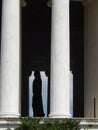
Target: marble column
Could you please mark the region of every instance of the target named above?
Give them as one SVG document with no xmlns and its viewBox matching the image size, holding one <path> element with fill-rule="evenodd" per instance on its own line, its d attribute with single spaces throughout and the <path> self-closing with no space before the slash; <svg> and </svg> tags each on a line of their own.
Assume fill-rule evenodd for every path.
<svg viewBox="0 0 98 130">
<path fill-rule="evenodd" d="M 0 117 L 18 117 L 20 114 L 20 100 L 21 102 L 20 95 L 20 58 L 20 0 L 3 0 L 2 7 L 2 22 L 1 39 L 1 76 L 0 93 Z"/>
<path fill-rule="evenodd" d="M 69 70 L 70 66 L 69 61 L 70 57 L 69 46 L 69 0 L 52 0 L 52 24 L 51 41 L 51 65 L 50 88 L 50 112 L 49 117 L 57 118 L 70 117 L 70 93 L 70 72 Z"/>
</svg>

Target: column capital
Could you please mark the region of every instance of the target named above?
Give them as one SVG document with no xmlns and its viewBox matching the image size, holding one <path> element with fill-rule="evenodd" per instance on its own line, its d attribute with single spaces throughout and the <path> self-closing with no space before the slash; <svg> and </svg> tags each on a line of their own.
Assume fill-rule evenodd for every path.
<svg viewBox="0 0 98 130">
<path fill-rule="evenodd" d="M 24 0 L 19 1 L 21 2 L 21 6 L 24 7 L 28 6 L 27 5 L 27 2 Z"/>
</svg>

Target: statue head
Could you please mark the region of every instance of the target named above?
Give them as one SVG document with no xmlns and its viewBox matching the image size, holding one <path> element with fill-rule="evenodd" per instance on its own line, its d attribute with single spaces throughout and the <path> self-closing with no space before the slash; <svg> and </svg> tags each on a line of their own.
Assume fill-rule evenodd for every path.
<svg viewBox="0 0 98 130">
<path fill-rule="evenodd" d="M 34 72 L 34 76 L 36 77 L 40 77 L 40 71 L 36 70 Z"/>
</svg>

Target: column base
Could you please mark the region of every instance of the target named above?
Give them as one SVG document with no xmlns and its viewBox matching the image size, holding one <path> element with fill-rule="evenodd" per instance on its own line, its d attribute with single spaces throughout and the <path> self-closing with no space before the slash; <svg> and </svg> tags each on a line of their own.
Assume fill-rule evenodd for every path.
<svg viewBox="0 0 98 130">
<path fill-rule="evenodd" d="M 49 116 L 49 118 L 71 118 L 72 117 L 71 114 L 59 113 L 50 113 Z"/>
<path fill-rule="evenodd" d="M 18 118 L 22 115 L 16 113 L 0 113 L 0 118 Z"/>
</svg>

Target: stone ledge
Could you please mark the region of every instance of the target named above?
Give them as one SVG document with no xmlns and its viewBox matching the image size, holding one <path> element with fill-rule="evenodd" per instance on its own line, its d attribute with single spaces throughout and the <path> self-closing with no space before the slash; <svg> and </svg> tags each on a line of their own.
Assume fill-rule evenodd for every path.
<svg viewBox="0 0 98 130">
<path fill-rule="evenodd" d="M 19 125 L 20 123 L 19 118 L 9 118 L 3 117 L 5 118 L 0 118 L 0 125 L 8 125 L 6 124 L 13 125 L 17 125 L 15 124 Z"/>
<path fill-rule="evenodd" d="M 69 118 L 72 119 L 80 121 L 80 124 L 81 130 L 98 130 L 98 119 L 96 118 Z M 1 128 L 6 128 L 4 130 L 9 127 L 10 128 L 13 130 L 15 130 L 13 129 L 20 125 L 20 123 L 19 118 L 0 118 L 0 126 L 0 130 L 2 129 L 2 130 L 4 129 Z M 65 122 L 67 118 L 40 118 L 41 122 L 44 122 L 46 120 L 51 122 L 52 121 L 59 120 L 63 122 L 64 121 Z"/>
</svg>

